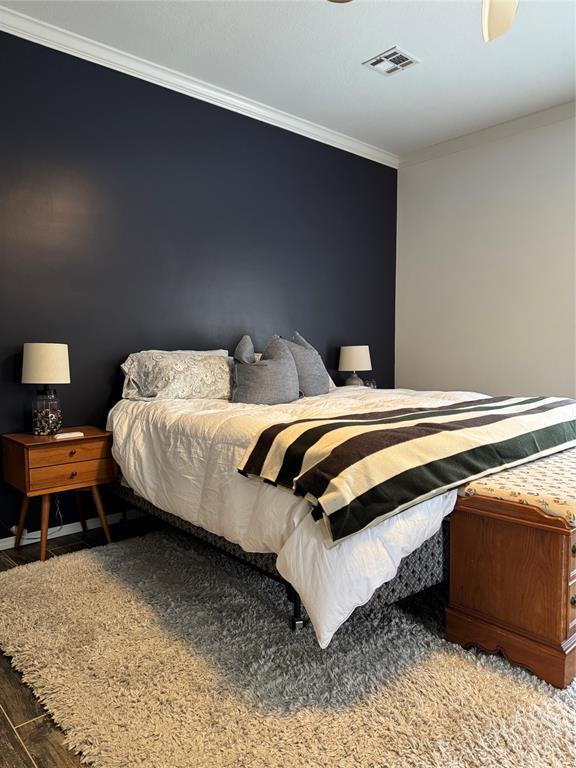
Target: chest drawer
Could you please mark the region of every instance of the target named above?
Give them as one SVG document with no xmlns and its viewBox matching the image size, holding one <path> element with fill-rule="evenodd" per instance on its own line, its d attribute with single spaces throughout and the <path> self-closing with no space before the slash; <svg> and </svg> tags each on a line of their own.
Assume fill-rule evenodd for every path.
<svg viewBox="0 0 576 768">
<path fill-rule="evenodd" d="M 36 447 L 29 451 L 28 459 L 30 468 L 40 467 L 108 458 L 111 444 L 109 439 L 97 439 L 90 441 L 83 440 L 76 443 L 70 442 L 65 445 L 49 445 Z"/>
<path fill-rule="evenodd" d="M 576 582 L 573 582 L 570 586 L 568 592 L 567 621 L 567 631 L 566 636 L 568 637 L 576 634 Z"/>
<path fill-rule="evenodd" d="M 96 460 L 80 461 L 71 463 L 41 467 L 30 469 L 30 491 L 39 490 L 61 485 L 81 485 L 94 482 L 106 482 L 115 478 L 115 465 L 112 459 L 94 459 Z"/>
</svg>

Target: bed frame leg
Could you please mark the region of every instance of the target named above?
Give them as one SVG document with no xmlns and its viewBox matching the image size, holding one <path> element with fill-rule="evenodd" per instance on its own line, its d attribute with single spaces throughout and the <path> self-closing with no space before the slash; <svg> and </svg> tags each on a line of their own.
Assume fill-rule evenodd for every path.
<svg viewBox="0 0 576 768">
<path fill-rule="evenodd" d="M 305 620 L 302 614 L 302 607 L 301 600 L 297 592 L 291 585 L 287 585 L 287 591 L 288 599 L 293 603 L 293 611 L 291 621 L 291 627 L 293 631 L 298 631 L 303 629 L 305 625 Z"/>
</svg>

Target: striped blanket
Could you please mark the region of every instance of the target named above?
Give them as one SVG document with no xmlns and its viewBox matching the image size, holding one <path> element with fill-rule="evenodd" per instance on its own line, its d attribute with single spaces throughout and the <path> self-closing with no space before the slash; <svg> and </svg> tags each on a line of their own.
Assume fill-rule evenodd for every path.
<svg viewBox="0 0 576 768">
<path fill-rule="evenodd" d="M 576 401 L 551 397 L 498 397 L 453 404 L 437 408 L 406 408 L 380 412 L 346 414 L 329 418 L 307 419 L 269 426 L 254 438 L 239 468 L 241 474 L 284 487 L 306 497 L 314 506 L 313 514 L 316 520 L 324 519 L 334 543 L 420 502 L 475 479 L 572 447 L 576 445 Z"/>
</svg>

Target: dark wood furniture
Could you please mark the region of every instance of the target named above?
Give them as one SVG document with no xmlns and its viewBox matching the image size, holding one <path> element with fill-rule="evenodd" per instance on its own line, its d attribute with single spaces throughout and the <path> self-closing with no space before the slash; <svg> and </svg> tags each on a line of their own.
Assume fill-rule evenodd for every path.
<svg viewBox="0 0 576 768">
<path fill-rule="evenodd" d="M 511 662 L 526 668 L 558 688 L 567 687 L 576 675 L 576 531 L 561 517 L 550 515 L 537 507 L 480 496 L 459 499 L 451 518 L 450 599 L 447 611 L 447 639 L 466 647 L 474 646 L 489 652 L 500 652 Z"/>
<path fill-rule="evenodd" d="M 109 529 L 98 486 L 116 479 L 117 469 L 111 453 L 112 437 L 111 433 L 92 426 L 83 426 L 61 430 L 65 432 L 82 431 L 83 437 L 60 439 L 50 436 L 36 436 L 24 433 L 4 434 L 2 438 L 4 481 L 24 494 L 15 540 L 15 547 L 19 547 L 31 498 L 41 495 L 41 527 L 40 560 L 45 560 L 51 495 L 59 492 L 89 488 L 107 541 L 111 541 Z M 81 522 L 85 529 L 85 520 L 81 515 Z"/>
</svg>

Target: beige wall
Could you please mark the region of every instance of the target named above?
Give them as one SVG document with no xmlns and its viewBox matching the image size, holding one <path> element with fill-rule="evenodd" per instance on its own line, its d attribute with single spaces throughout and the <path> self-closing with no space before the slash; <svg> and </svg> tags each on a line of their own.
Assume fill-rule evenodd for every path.
<svg viewBox="0 0 576 768">
<path fill-rule="evenodd" d="M 402 167 L 399 172 L 396 343 L 396 386 L 423 389 L 469 389 L 496 394 L 576 394 L 576 308 L 574 154 L 575 132 L 574 118 L 566 118 L 566 110 L 554 111 L 547 118 L 560 120 L 545 125 L 546 119 L 507 124 L 505 130 L 489 132 L 439 148 L 428 154 L 451 153 Z"/>
</svg>

